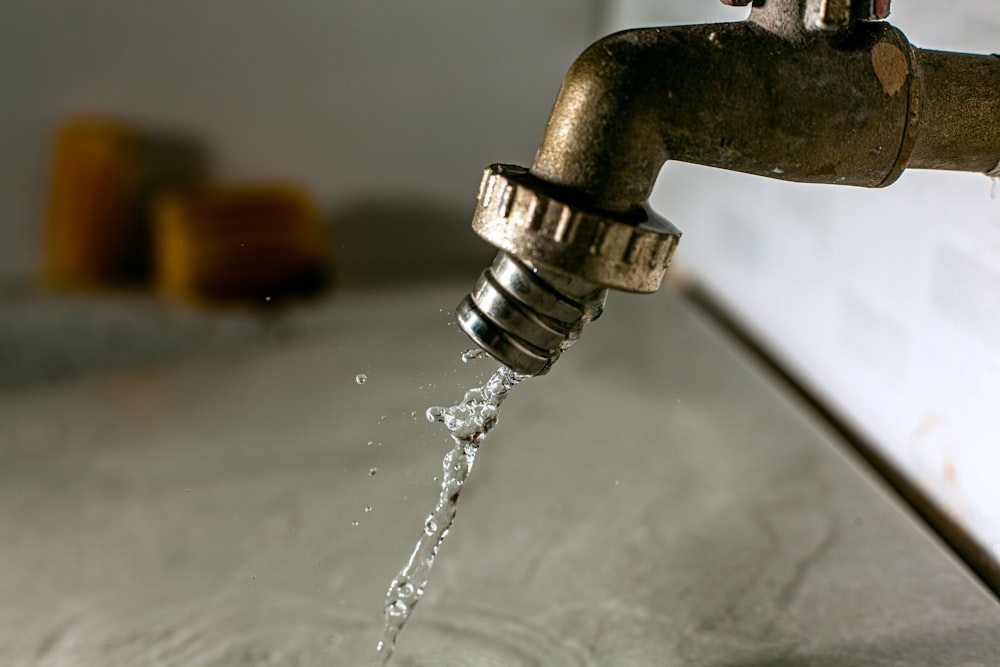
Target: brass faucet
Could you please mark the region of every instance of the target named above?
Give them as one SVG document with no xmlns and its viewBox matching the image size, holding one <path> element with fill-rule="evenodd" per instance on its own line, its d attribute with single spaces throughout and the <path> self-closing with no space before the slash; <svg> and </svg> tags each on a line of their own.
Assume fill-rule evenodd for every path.
<svg viewBox="0 0 1000 667">
<path fill-rule="evenodd" d="M 495 164 L 485 170 L 472 228 L 501 251 L 457 309 L 457 321 L 478 346 L 518 373 L 544 374 L 585 325 L 600 314 L 608 288 L 645 293 L 657 291 L 681 233 L 646 204 L 660 169 L 668 158 L 790 181 L 880 187 L 891 185 L 906 168 L 961 170 L 1000 176 L 1000 57 L 918 49 L 887 21 L 889 0 L 722 0 L 725 5 L 754 5 L 747 21 L 623 31 L 603 38 L 582 53 L 564 79 L 531 169 Z"/>
</svg>

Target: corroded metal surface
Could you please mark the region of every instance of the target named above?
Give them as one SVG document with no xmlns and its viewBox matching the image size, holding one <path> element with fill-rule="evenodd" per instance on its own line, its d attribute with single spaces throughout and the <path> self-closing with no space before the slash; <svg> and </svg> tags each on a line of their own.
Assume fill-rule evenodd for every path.
<svg viewBox="0 0 1000 667">
<path fill-rule="evenodd" d="M 900 31 L 880 20 L 888 14 L 888 2 L 829 0 L 757 0 L 747 22 L 628 30 L 597 41 L 577 59 L 564 79 L 530 172 L 513 169 L 489 177 L 472 227 L 501 249 L 540 266 L 607 287 L 638 291 L 656 290 L 679 233 L 661 228 L 646 242 L 642 221 L 655 220 L 645 205 L 664 162 L 676 160 L 790 181 L 876 187 L 891 185 L 907 167 L 995 173 L 1000 155 L 1000 57 L 921 50 L 912 46 Z M 620 224 L 606 235 L 618 238 L 611 261 L 595 248 L 594 238 L 604 239 L 606 219 Z M 544 191 L 558 192 L 559 216 L 547 218 Z M 507 179 L 497 200 L 493 187 L 500 178 Z M 472 335 L 476 343 L 490 352 L 489 342 Z M 634 263 L 627 254 L 637 249 Z"/>
</svg>

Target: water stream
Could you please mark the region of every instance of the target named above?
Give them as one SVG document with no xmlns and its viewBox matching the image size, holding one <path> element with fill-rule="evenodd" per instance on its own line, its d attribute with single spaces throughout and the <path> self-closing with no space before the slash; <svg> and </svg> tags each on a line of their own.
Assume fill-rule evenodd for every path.
<svg viewBox="0 0 1000 667">
<path fill-rule="evenodd" d="M 426 413 L 428 420 L 443 424 L 455 444 L 443 459 L 443 473 L 440 495 L 432 513 L 426 518 L 422 531 L 408 561 L 391 582 L 386 595 L 384 628 L 376 646 L 376 654 L 370 665 L 380 667 L 388 663 L 395 649 L 398 636 L 417 603 L 424 593 L 435 558 L 454 520 L 461 491 L 470 473 L 479 448 L 497 422 L 500 407 L 510 390 L 526 378 L 501 365 L 483 386 L 467 391 L 459 404 L 449 407 L 430 407 Z M 467 351 L 462 357 L 465 362 L 480 355 Z"/>
</svg>

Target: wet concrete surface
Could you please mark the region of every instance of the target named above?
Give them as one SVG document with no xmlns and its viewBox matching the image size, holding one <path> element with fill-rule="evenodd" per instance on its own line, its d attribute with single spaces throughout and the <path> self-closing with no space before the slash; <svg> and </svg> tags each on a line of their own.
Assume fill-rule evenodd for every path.
<svg viewBox="0 0 1000 667">
<path fill-rule="evenodd" d="M 402 635 L 393 665 L 692 665 L 716 667 L 995 665 L 1000 651 L 1000 607 L 944 547 L 782 389 L 673 295 L 611 295 L 606 312 L 547 376 L 522 383 L 507 399 L 498 428 L 480 452 L 452 533 L 442 549 L 428 592 Z M 167 362 L 142 364 L 0 395 L 0 665 L 367 665 L 380 628 L 384 589 L 406 558 L 436 497 L 440 460 L 449 444 L 443 430 L 422 417 L 428 405 L 450 405 L 494 368 L 491 361 L 460 362 L 465 340 L 448 313 L 462 295 L 462 286 L 341 296 L 324 306 L 322 325 L 268 340 L 248 339 L 194 351 Z"/>
</svg>

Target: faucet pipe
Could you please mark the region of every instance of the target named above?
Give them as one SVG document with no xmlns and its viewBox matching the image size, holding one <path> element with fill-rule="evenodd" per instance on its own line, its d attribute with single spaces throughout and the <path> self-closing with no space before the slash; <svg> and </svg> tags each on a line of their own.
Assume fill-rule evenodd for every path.
<svg viewBox="0 0 1000 667">
<path fill-rule="evenodd" d="M 859 22 L 847 36 L 801 35 L 794 39 L 756 23 L 753 13 L 747 22 L 627 31 L 600 40 L 581 55 L 565 78 L 530 172 L 542 179 L 575 191 L 583 202 L 613 211 L 625 211 L 647 200 L 663 162 L 671 159 L 792 181 L 878 187 L 892 183 L 906 167 L 988 172 L 996 167 L 1000 156 L 1000 65 L 998 57 L 914 49 L 900 31 L 883 22 Z"/>
<path fill-rule="evenodd" d="M 924 50 L 913 47 L 899 30 L 882 21 L 854 20 L 837 31 L 810 17 L 811 0 L 758 1 L 746 22 L 629 30 L 599 40 L 576 60 L 563 82 L 531 169 L 496 164 L 486 171 L 472 228 L 516 259 L 526 273 L 545 272 L 553 291 L 552 275 L 571 280 L 576 291 L 594 294 L 603 286 L 644 293 L 657 290 L 681 233 L 650 210 L 646 203 L 662 165 L 671 159 L 791 181 L 875 187 L 890 185 L 907 168 L 944 169 L 1000 174 L 1000 57 Z M 520 336 L 522 325 L 495 315 L 504 309 L 518 312 L 517 322 L 549 319 L 495 280 L 485 289 L 486 274 L 458 309 L 459 322 L 476 343 L 515 370 L 531 375 L 547 372 L 563 347 Z M 476 296 L 492 292 L 497 296 L 490 305 Z M 477 333 L 488 328 L 493 338 L 488 340 Z"/>
</svg>

